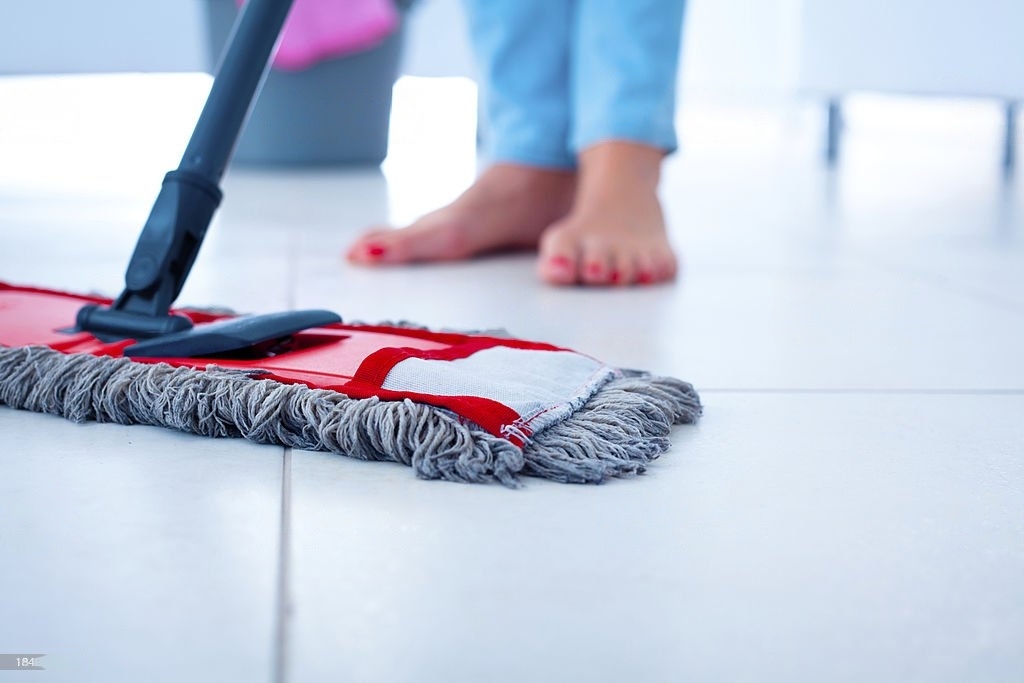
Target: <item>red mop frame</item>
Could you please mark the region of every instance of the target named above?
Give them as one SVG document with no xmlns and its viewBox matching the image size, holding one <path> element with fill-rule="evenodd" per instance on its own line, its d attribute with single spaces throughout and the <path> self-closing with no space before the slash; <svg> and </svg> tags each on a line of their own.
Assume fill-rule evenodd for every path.
<svg viewBox="0 0 1024 683">
<path fill-rule="evenodd" d="M 516 422 L 522 417 L 506 405 L 484 397 L 463 395 L 436 395 L 388 390 L 381 386 L 394 365 L 411 357 L 429 360 L 458 360 L 492 347 L 547 351 L 569 351 L 550 344 L 503 338 L 381 325 L 358 325 L 338 323 L 296 332 L 276 354 L 247 359 L 235 354 L 205 358 L 130 358 L 134 363 L 160 363 L 202 370 L 210 366 L 248 371 L 260 378 L 334 391 L 355 399 L 409 400 L 447 409 L 520 447 L 531 434 Z M 45 346 L 62 353 L 123 358 L 125 348 L 136 342 L 131 338 L 106 343 L 89 332 L 74 331 L 75 313 L 86 303 L 108 305 L 111 300 L 41 288 L 16 286 L 0 282 L 0 345 L 12 347 Z M 235 316 L 179 308 L 175 313 L 186 316 L 198 325 Z"/>
</svg>

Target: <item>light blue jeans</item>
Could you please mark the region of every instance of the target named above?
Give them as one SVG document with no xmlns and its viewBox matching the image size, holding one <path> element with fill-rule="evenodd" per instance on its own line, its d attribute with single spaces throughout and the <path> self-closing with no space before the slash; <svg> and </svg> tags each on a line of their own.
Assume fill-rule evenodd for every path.
<svg viewBox="0 0 1024 683">
<path fill-rule="evenodd" d="M 611 140 L 639 142 L 673 152 L 676 148 L 675 114 L 677 76 L 685 0 L 465 0 L 472 43 L 479 63 L 487 124 L 485 129 L 491 160 L 554 168 L 575 168 L 578 153 L 596 143 Z"/>
</svg>

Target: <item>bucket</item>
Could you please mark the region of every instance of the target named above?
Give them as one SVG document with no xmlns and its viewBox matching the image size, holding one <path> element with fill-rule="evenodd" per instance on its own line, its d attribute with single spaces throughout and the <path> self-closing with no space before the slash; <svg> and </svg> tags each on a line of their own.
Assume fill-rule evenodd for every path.
<svg viewBox="0 0 1024 683">
<path fill-rule="evenodd" d="M 399 74 L 404 28 L 400 27 L 375 47 L 365 51 L 323 61 L 303 71 L 284 71 L 271 68 L 234 152 L 233 163 L 258 166 L 379 165 L 387 154 L 393 86 Z M 208 41 L 211 73 L 223 51 L 239 11 L 234 0 L 206 0 Z"/>
</svg>

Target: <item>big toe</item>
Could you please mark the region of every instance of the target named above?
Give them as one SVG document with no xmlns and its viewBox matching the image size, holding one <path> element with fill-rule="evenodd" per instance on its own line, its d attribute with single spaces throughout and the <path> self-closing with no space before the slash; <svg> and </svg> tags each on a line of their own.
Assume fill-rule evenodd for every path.
<svg viewBox="0 0 1024 683">
<path fill-rule="evenodd" d="M 677 265 L 675 255 L 667 240 L 660 238 L 641 238 L 620 232 L 592 232 L 576 223 L 567 222 L 551 226 L 541 238 L 538 274 L 543 281 L 555 285 L 616 286 L 644 285 L 670 281 L 676 277 Z"/>
<path fill-rule="evenodd" d="M 382 265 L 457 259 L 465 256 L 458 240 L 453 239 L 453 230 L 450 226 L 436 222 L 421 221 L 411 226 L 400 229 L 376 229 L 368 232 L 358 239 L 347 252 L 348 261 L 363 265 Z"/>
<path fill-rule="evenodd" d="M 368 231 L 351 244 L 345 255 L 346 259 L 353 263 L 362 264 L 376 264 L 388 262 L 388 258 L 392 258 L 395 252 L 390 233 L 395 232 L 386 228 L 377 228 Z"/>
<path fill-rule="evenodd" d="M 579 243 L 570 232 L 556 225 L 548 229 L 542 237 L 539 250 L 538 269 L 539 277 L 545 282 L 555 285 L 571 285 L 577 283 L 579 276 Z"/>
</svg>

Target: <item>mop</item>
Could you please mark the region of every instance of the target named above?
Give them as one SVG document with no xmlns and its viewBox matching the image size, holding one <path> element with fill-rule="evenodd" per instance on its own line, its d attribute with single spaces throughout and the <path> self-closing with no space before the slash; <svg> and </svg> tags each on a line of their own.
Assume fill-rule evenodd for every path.
<svg viewBox="0 0 1024 683">
<path fill-rule="evenodd" d="M 124 290 L 115 300 L 0 282 L 0 405 L 61 416 L 70 420 L 155 425 L 212 437 L 243 437 L 256 442 L 403 463 L 422 478 L 519 486 L 522 475 L 570 483 L 601 483 L 612 477 L 634 476 L 669 448 L 672 425 L 694 423 L 701 414 L 700 400 L 692 385 L 676 379 L 613 368 L 590 356 L 553 345 L 492 334 L 438 332 L 406 324 L 354 324 L 327 310 L 306 310 L 247 316 L 173 308 L 221 199 L 219 185 L 293 0 L 250 0 L 240 14 L 204 107 L 178 168 L 167 174 L 127 268 Z"/>
</svg>

